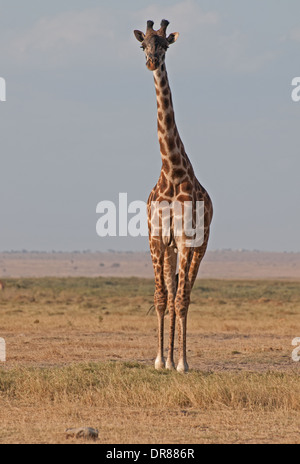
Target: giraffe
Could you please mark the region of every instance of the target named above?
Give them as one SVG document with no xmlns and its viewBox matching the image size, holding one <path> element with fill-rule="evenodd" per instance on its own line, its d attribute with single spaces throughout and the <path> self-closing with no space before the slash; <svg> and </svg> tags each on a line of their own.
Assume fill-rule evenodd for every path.
<svg viewBox="0 0 300 464">
<path fill-rule="evenodd" d="M 187 155 L 176 125 L 170 87 L 165 62 L 165 55 L 168 47 L 178 39 L 179 33 L 175 32 L 167 36 L 166 31 L 169 24 L 168 20 L 162 20 L 160 30 L 153 30 L 154 21 L 148 20 L 146 34 L 138 30 L 133 31 L 136 38 L 140 43 L 146 57 L 146 67 L 153 72 L 157 104 L 157 126 L 162 164 L 159 180 L 151 192 L 147 203 L 150 251 L 153 264 L 155 279 L 155 286 L 154 303 L 158 319 L 158 351 L 155 363 L 155 369 L 175 369 L 174 356 L 174 342 L 176 319 L 178 328 L 178 353 L 177 372 L 187 372 L 189 368 L 186 355 L 186 343 L 187 317 L 190 300 L 190 294 L 197 276 L 200 264 L 206 252 L 209 236 L 209 232 L 213 211 L 211 199 L 206 191 L 200 184 L 196 177 L 191 163 Z M 169 234 L 163 235 L 162 212 L 157 205 L 166 204 L 172 205 L 176 203 L 183 207 L 185 202 L 191 202 L 193 210 L 192 214 L 193 226 L 196 222 L 195 214 L 197 202 L 204 202 L 204 217 L 203 240 L 195 246 L 188 246 L 187 234 L 175 235 L 174 225 L 177 213 L 170 209 L 170 223 Z M 169 332 L 168 353 L 166 361 L 164 355 L 164 318 L 167 307 L 169 312 Z M 153 234 L 153 220 L 159 215 L 159 233 Z"/>
</svg>

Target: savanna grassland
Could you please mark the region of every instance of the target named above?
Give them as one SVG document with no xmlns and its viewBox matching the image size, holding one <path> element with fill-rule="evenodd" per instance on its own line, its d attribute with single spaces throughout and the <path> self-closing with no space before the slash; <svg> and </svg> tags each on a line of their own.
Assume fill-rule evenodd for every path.
<svg viewBox="0 0 300 464">
<path fill-rule="evenodd" d="M 80 441 L 66 439 L 65 430 L 70 427 L 89 426 L 99 429 L 99 443 L 193 444 L 198 443 L 300 443 L 300 363 L 292 361 L 292 340 L 300 335 L 300 281 L 250 281 L 198 280 L 192 294 L 188 325 L 188 359 L 191 370 L 185 375 L 167 371 L 155 371 L 153 367 L 156 350 L 157 326 L 155 312 L 149 310 L 153 301 L 153 280 L 132 278 L 79 278 L 6 279 L 6 289 L 0 292 L 0 336 L 6 340 L 7 362 L 0 364 L 0 443 L 63 443 Z"/>
</svg>

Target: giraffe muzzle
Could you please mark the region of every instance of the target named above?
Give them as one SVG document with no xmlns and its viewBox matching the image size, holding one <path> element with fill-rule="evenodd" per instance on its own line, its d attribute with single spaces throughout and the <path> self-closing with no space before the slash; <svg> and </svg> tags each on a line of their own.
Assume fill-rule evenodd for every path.
<svg viewBox="0 0 300 464">
<path fill-rule="evenodd" d="M 146 64 L 147 68 L 152 71 L 156 70 L 157 69 L 159 65 L 159 61 L 158 59 L 154 57 L 155 58 L 150 57 L 147 61 Z"/>
</svg>

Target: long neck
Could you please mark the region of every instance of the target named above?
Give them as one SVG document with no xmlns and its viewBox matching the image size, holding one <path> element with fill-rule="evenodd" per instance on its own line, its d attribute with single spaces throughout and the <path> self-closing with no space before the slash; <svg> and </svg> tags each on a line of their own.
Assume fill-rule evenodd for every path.
<svg viewBox="0 0 300 464">
<path fill-rule="evenodd" d="M 179 181 L 186 177 L 187 171 L 190 167 L 192 170 L 191 164 L 185 152 L 184 146 L 179 135 L 175 120 L 172 97 L 165 64 L 164 62 L 158 69 L 153 72 L 157 99 L 157 113 L 158 135 L 162 160 L 162 170 L 169 178 L 176 179 Z"/>
</svg>

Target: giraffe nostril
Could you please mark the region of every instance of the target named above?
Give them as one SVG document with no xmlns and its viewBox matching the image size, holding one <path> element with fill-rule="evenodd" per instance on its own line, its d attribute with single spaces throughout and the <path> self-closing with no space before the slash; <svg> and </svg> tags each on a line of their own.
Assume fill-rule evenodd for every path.
<svg viewBox="0 0 300 464">
<path fill-rule="evenodd" d="M 158 61 L 150 59 L 148 59 L 146 63 L 147 68 L 152 71 L 156 70 L 158 67 Z"/>
<path fill-rule="evenodd" d="M 159 66 L 159 59 L 157 57 L 149 56 L 148 61 L 147 59 L 146 65 L 148 69 L 153 71 L 157 69 Z"/>
</svg>

